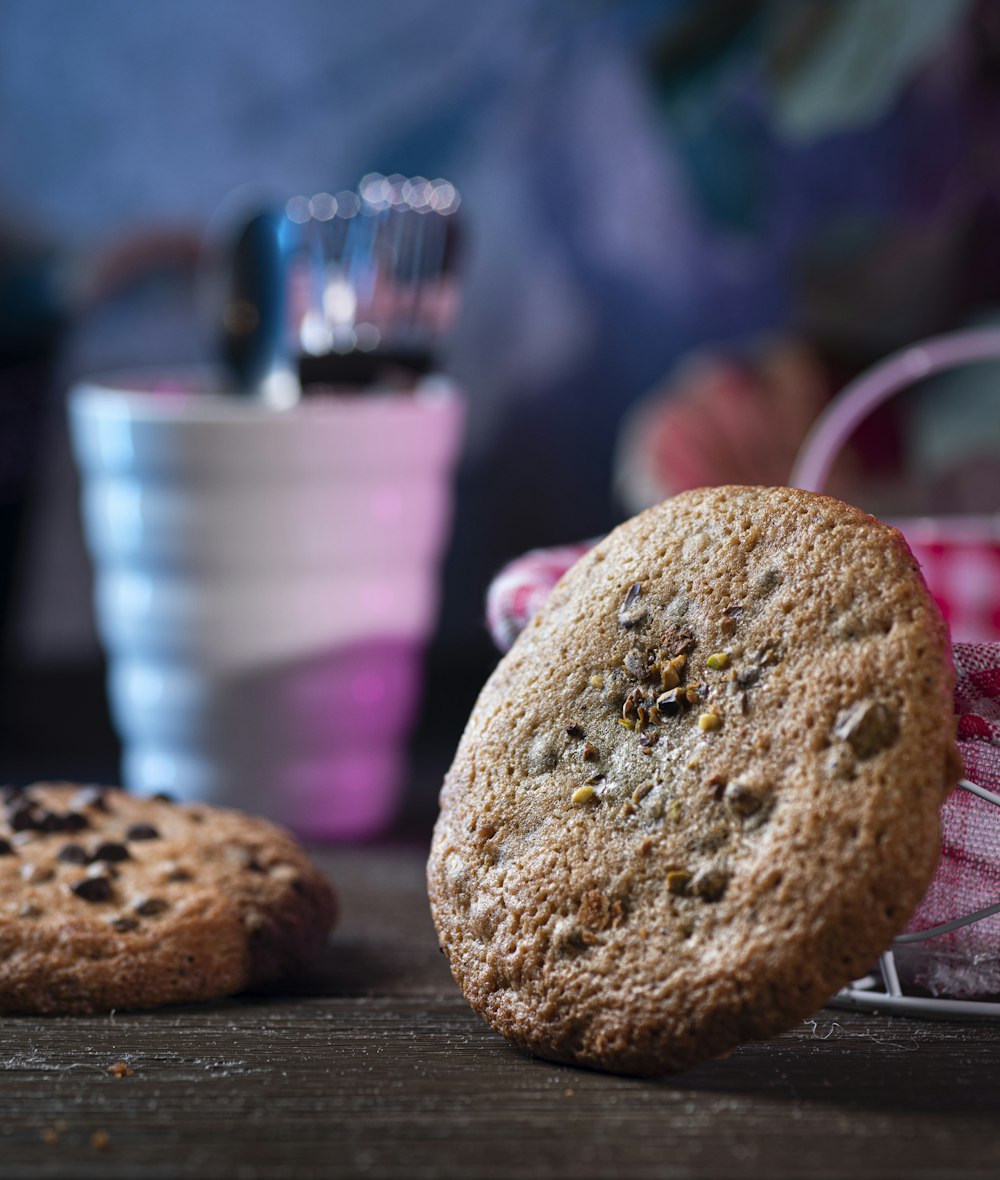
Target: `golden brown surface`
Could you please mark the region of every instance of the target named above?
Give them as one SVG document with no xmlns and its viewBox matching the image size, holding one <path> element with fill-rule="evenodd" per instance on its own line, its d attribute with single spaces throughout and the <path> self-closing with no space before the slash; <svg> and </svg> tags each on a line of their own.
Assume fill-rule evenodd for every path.
<svg viewBox="0 0 1000 1180">
<path fill-rule="evenodd" d="M 432 908 L 441 943 L 467 999 L 487 1021 L 516 1044 L 545 1057 L 622 1072 L 655 1073 L 675 1070 L 792 1025 L 865 970 L 903 926 L 930 880 L 939 848 L 938 807 L 958 777 L 951 695 L 952 675 L 946 631 L 900 534 L 858 510 L 828 498 L 787 489 L 719 488 L 685 493 L 622 525 L 570 571 L 483 688 L 445 782 L 428 872 Z"/>
<path fill-rule="evenodd" d="M 70 784 L 37 784 L 22 792 L 6 787 L 0 817 L 0 1013 L 84 1013 L 204 1000 L 266 983 L 305 963 L 323 946 L 335 915 L 335 900 L 329 884 L 290 835 L 266 821 L 235 812 L 134 797 L 116 789 L 86 789 Z"/>
</svg>

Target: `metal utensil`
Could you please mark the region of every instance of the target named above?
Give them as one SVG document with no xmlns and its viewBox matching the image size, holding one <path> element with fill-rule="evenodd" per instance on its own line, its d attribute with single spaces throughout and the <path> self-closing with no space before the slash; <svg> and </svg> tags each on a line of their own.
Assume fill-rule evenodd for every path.
<svg viewBox="0 0 1000 1180">
<path fill-rule="evenodd" d="M 292 197 L 281 212 L 262 211 L 244 227 L 233 251 L 231 280 L 224 320 L 225 354 L 242 392 L 280 408 L 293 405 L 303 393 L 327 387 L 408 387 L 437 366 L 439 347 L 453 321 L 457 303 L 455 270 L 456 238 L 454 213 L 461 201 L 451 182 L 371 173 L 362 180 L 356 192 Z"/>
<path fill-rule="evenodd" d="M 224 356 L 237 379 L 237 387 L 242 394 L 259 399 L 277 408 L 285 408 L 295 403 L 301 394 L 298 375 L 286 344 L 287 288 L 287 268 L 290 243 L 289 223 L 283 214 L 265 211 L 253 217 L 244 227 L 233 250 L 229 291 L 224 313 Z"/>
</svg>

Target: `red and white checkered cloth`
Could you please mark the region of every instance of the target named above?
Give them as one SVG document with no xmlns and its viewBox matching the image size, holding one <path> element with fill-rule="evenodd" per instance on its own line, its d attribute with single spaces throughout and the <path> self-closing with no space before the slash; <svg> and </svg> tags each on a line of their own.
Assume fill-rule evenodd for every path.
<svg viewBox="0 0 1000 1180">
<path fill-rule="evenodd" d="M 995 536 L 997 526 L 990 522 L 977 529 L 961 527 L 960 523 L 932 519 L 897 522 L 921 568 L 925 579 L 955 637 L 964 641 L 1000 641 L 1000 537 Z"/>
<path fill-rule="evenodd" d="M 916 931 L 947 922 L 1000 901 L 1000 808 L 963 790 L 955 790 L 942 808 L 943 842 L 937 874 L 907 929 Z M 963 998 L 1000 994 L 1000 913 L 950 933 L 897 950 L 897 959 L 903 976 L 934 994 Z M 1000 795 L 1000 643 L 956 643 L 953 648 L 957 679 L 955 697 L 959 744 L 967 780 Z M 590 542 L 530 552 L 506 566 L 490 585 L 487 600 L 487 621 L 493 640 L 505 651 L 539 608 L 561 575 L 594 544 Z"/>
</svg>

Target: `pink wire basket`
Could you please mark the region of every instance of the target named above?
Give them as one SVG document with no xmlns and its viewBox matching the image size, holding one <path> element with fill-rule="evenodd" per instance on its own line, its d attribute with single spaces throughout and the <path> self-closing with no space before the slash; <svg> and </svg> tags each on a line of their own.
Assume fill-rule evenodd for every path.
<svg viewBox="0 0 1000 1180">
<path fill-rule="evenodd" d="M 1000 487 L 995 514 L 913 517 L 891 521 L 904 535 L 951 630 L 953 642 L 1000 642 Z M 817 420 L 802 448 L 790 481 L 791 486 L 822 492 L 836 456 L 859 424 L 878 406 L 920 380 L 968 363 L 1000 360 L 1000 328 L 983 328 L 951 333 L 932 338 L 894 354 L 850 384 Z"/>
</svg>

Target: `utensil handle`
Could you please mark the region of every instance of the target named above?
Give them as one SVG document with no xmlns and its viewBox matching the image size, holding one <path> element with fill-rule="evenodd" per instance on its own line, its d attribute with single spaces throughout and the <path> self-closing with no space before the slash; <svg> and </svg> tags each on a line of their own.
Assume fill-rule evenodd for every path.
<svg viewBox="0 0 1000 1180">
<path fill-rule="evenodd" d="M 894 395 L 917 381 L 958 366 L 979 361 L 1000 360 L 1000 327 L 963 330 L 939 335 L 898 351 L 868 370 L 849 384 L 816 420 L 804 442 L 789 480 L 790 486 L 818 492 L 823 490 L 835 458 L 858 425 L 877 407 Z"/>
</svg>

